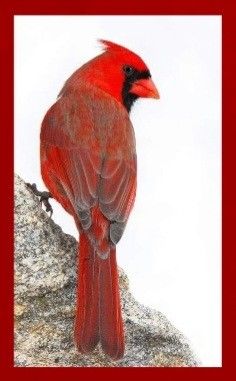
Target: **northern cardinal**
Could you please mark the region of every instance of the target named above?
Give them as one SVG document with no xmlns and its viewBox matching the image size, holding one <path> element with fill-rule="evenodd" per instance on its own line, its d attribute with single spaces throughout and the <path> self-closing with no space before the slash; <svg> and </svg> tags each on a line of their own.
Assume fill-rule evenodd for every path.
<svg viewBox="0 0 236 381">
<path fill-rule="evenodd" d="M 139 56 L 126 48 L 108 41 L 100 40 L 104 48 L 102 53 L 79 68 L 66 82 L 60 93 L 56 102 L 47 112 L 41 125 L 41 171 L 43 179 L 53 197 L 73 216 L 79 232 L 77 298 L 74 339 L 78 350 L 83 353 L 90 353 L 100 341 L 104 352 L 115 360 L 123 357 L 125 347 L 116 258 L 116 245 L 122 237 L 128 218 L 134 203 L 136 191 L 136 154 L 134 130 L 128 115 L 135 100 L 141 97 L 159 98 L 158 92 L 153 82 L 147 66 Z"/>
</svg>

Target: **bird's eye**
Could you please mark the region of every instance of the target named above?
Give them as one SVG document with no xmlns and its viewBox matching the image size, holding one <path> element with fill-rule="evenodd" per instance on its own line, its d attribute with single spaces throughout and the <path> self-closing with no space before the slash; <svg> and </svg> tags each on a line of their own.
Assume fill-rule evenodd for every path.
<svg viewBox="0 0 236 381">
<path fill-rule="evenodd" d="M 125 74 L 127 77 L 131 76 L 134 72 L 134 70 L 131 66 L 125 65 L 123 68 L 123 70 Z"/>
</svg>

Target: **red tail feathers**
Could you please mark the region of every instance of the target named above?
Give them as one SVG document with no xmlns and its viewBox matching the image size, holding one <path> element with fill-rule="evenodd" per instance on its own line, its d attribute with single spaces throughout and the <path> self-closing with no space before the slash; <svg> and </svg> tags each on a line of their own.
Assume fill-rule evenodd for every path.
<svg viewBox="0 0 236 381">
<path fill-rule="evenodd" d="M 85 233 L 80 234 L 79 253 L 79 273 L 77 297 L 77 305 L 75 327 L 75 340 L 78 350 L 83 353 L 90 353 L 100 341 L 102 348 L 112 359 L 116 360 L 123 357 L 124 351 L 124 338 L 122 317 L 121 313 L 119 289 L 116 259 L 116 250 L 114 246 L 110 248 L 110 253 L 106 259 L 102 259 L 95 251 Z"/>
</svg>

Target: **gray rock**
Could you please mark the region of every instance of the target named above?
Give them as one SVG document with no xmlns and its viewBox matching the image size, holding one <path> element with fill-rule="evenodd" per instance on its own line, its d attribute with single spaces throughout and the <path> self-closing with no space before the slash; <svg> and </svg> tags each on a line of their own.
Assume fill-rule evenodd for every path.
<svg viewBox="0 0 236 381">
<path fill-rule="evenodd" d="M 130 366 L 147 367 L 185 367 L 198 366 L 198 362 L 192 352 L 187 341 L 179 331 L 175 329 L 167 319 L 160 313 L 138 303 L 129 292 L 127 275 L 119 269 L 123 309 L 123 314 L 126 330 L 126 352 L 124 358 L 116 362 L 111 361 L 98 347 L 92 355 L 86 356 L 76 352 L 73 342 L 73 323 L 75 312 L 75 291 L 76 275 L 75 271 L 76 249 L 77 241 L 72 237 L 64 233 L 42 209 L 38 199 L 19 177 L 15 175 L 15 319 L 15 366 L 22 367 L 51 367 L 55 366 L 92 367 L 125 367 Z"/>
</svg>

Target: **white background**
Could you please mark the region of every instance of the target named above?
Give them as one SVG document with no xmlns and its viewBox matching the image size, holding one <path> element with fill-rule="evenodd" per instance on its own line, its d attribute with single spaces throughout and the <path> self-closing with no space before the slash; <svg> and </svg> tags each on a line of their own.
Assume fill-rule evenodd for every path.
<svg viewBox="0 0 236 381">
<path fill-rule="evenodd" d="M 221 18 L 217 16 L 192 17 L 180 16 L 157 17 L 151 16 L 113 16 L 85 16 L 45 16 L 16 16 L 15 21 L 15 171 L 27 181 L 37 183 L 39 188 L 45 189 L 40 176 L 39 157 L 39 140 L 40 124 L 46 111 L 55 100 L 64 82 L 73 71 L 100 52 L 98 38 L 108 39 L 126 46 L 142 56 L 148 65 L 161 95 L 161 100 L 139 100 L 133 109 L 131 117 L 136 131 L 138 162 L 138 186 L 136 203 L 124 235 L 118 247 L 118 261 L 128 274 L 132 291 L 138 300 L 163 312 L 188 338 L 204 366 L 221 366 L 221 178 Z M 73 221 L 60 206 L 53 201 L 54 219 L 66 232 L 77 236 Z"/>
</svg>

